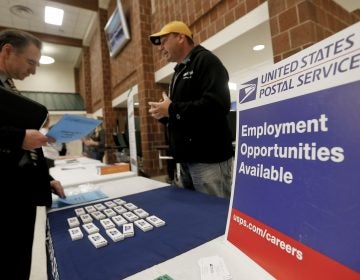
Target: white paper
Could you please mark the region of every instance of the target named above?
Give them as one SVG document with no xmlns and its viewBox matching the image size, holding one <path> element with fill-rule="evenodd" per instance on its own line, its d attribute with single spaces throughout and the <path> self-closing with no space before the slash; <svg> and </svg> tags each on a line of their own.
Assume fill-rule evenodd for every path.
<svg viewBox="0 0 360 280">
<path fill-rule="evenodd" d="M 200 267 L 201 280 L 228 280 L 232 279 L 232 278 L 223 260 L 223 259 L 218 256 L 210 256 L 212 257 L 208 257 L 199 259 L 198 263 Z"/>
</svg>

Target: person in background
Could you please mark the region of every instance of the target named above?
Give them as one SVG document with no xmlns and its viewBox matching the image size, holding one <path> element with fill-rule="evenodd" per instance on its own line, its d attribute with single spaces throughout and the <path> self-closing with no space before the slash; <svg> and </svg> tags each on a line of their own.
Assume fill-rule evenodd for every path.
<svg viewBox="0 0 360 280">
<path fill-rule="evenodd" d="M 5 229 L 4 233 L 7 246 L 2 249 L 3 273 L 10 275 L 12 279 L 22 280 L 29 279 L 31 264 L 32 249 L 37 206 L 51 206 L 52 200 L 51 191 L 62 197 L 65 197 L 61 183 L 50 176 L 41 147 L 46 145 L 53 140 L 42 134 L 38 129 L 24 129 L 10 126 L 0 119 L 0 161 L 2 197 L 13 205 L 13 207 L 6 206 L 3 202 L 1 208 L 3 215 L 2 221 Z M 28 33 L 18 30 L 1 30 L 0 35 L 0 86 L 7 88 L 16 94 L 20 94 L 16 89 L 12 79 L 22 80 L 31 74 L 35 74 L 39 62 L 42 43 L 39 39 Z"/>
<path fill-rule="evenodd" d="M 84 153 L 87 157 L 98 160 L 103 161 L 103 159 L 105 152 L 105 131 L 103 128 L 102 123 L 95 128 L 95 130 L 88 137 L 83 139 L 83 143 L 84 147 L 83 146 Z"/>
<path fill-rule="evenodd" d="M 227 118 L 230 108 L 230 94 L 228 86 L 229 77 L 226 69 L 218 58 L 212 53 L 200 45 L 195 46 L 192 32 L 186 24 L 180 21 L 174 21 L 167 24 L 157 33 L 150 35 L 150 41 L 157 46 L 162 55 L 170 62 L 176 62 L 175 71 L 170 84 L 168 96 L 164 92 L 159 102 L 149 102 L 150 107 L 149 111 L 153 117 L 166 125 L 168 132 L 171 153 L 176 162 L 180 163 L 180 182 L 183 187 L 221 197 L 229 197 L 231 192 L 233 159 L 233 153 L 231 132 Z"/>
</svg>

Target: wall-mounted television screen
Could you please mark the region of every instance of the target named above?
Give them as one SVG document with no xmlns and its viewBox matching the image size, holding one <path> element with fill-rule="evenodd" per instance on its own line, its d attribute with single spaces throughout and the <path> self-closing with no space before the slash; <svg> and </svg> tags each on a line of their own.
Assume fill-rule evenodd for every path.
<svg viewBox="0 0 360 280">
<path fill-rule="evenodd" d="M 110 56 L 113 57 L 119 53 L 119 52 L 130 39 L 129 31 L 122 7 L 121 0 L 117 0 L 117 6 L 115 10 L 109 19 L 104 29 L 106 37 L 109 50 Z"/>
</svg>

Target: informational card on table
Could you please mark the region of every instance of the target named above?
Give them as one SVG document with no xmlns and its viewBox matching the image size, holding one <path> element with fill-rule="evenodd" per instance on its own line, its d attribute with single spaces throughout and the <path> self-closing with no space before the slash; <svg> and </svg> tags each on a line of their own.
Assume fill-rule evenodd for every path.
<svg viewBox="0 0 360 280">
<path fill-rule="evenodd" d="M 102 123 L 102 121 L 95 119 L 84 117 L 82 116 L 65 114 L 49 131 L 46 135 L 55 139 L 57 143 L 66 143 L 71 141 L 78 140 L 86 136 L 98 126 Z"/>
<path fill-rule="evenodd" d="M 227 239 L 271 274 L 277 279 L 360 279 L 360 190 L 359 186 L 360 136 L 360 22 L 270 67 L 258 72 L 256 76 L 249 77 L 241 86 L 237 106 L 237 137 L 235 175 L 227 229 Z"/>
<path fill-rule="evenodd" d="M 92 201 L 100 199 L 107 198 L 106 194 L 99 190 L 95 191 L 94 191 L 83 193 L 68 196 L 65 198 L 59 198 L 53 201 L 52 208 L 58 208 L 66 206 L 78 204 Z"/>
</svg>

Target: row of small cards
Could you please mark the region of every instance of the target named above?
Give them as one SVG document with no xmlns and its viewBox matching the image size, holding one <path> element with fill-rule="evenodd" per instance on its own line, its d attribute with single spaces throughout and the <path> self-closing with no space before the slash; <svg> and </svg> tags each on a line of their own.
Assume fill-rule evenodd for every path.
<svg viewBox="0 0 360 280">
<path fill-rule="evenodd" d="M 117 210 L 116 212 L 112 209 L 105 209 L 103 212 L 99 211 L 92 212 L 91 214 L 83 214 L 79 216 L 83 224 L 91 223 L 94 219 L 99 221 L 111 218 L 118 226 L 123 224 L 127 222 L 133 222 L 139 219 L 145 218 L 149 216 L 149 213 L 142 209 L 138 208 L 133 211 L 133 212 L 125 210 L 125 213 L 123 210 L 118 212 Z M 71 217 L 67 219 L 69 227 L 72 228 L 79 226 L 80 224 L 78 217 Z"/>
<path fill-rule="evenodd" d="M 121 225 L 128 221 L 131 222 L 148 217 L 150 214 L 143 209 L 138 207 L 132 203 L 127 203 L 123 205 L 116 205 L 111 208 L 107 208 L 102 204 L 98 202 L 98 204 L 86 206 L 85 209 L 81 207 L 75 209 L 75 213 L 77 217 L 71 217 L 67 219 L 68 224 L 70 228 L 79 227 L 80 223 L 78 216 L 84 224 L 91 223 L 95 219 L 99 221 L 108 218 L 112 218 L 117 225 Z M 126 220 L 122 219 L 122 216 L 126 218 Z M 108 201 L 104 203 L 108 203 L 112 201 Z"/>
<path fill-rule="evenodd" d="M 101 225 L 105 230 L 106 234 L 115 242 L 122 240 L 127 237 L 134 236 L 134 230 L 133 223 L 144 232 L 151 230 L 155 227 L 159 227 L 165 225 L 165 221 L 154 215 L 149 216 L 149 213 L 132 203 L 128 203 L 121 199 L 116 199 L 114 200 L 87 206 L 74 209 L 76 216 L 68 218 L 67 221 L 70 229 L 68 230 L 72 240 L 78 240 L 83 238 L 83 234 L 80 225 L 79 217 L 82 223 L 81 227 L 87 232 L 89 239 L 96 248 L 102 247 L 108 244 L 105 238 L 100 234 L 99 229 L 93 222 L 94 219 L 99 221 Z M 122 225 L 122 233 L 114 227 Z"/>
<path fill-rule="evenodd" d="M 106 234 L 115 242 L 122 240 L 127 237 L 131 237 L 134 236 L 134 230 L 133 223 L 127 223 L 122 225 L 122 233 L 117 229 L 110 219 L 99 220 L 105 229 Z M 88 234 L 88 238 L 96 248 L 102 247 L 108 244 L 106 240 L 99 232 L 99 228 L 95 224 L 91 223 L 81 225 Z M 151 230 L 155 227 L 159 227 L 165 225 L 165 222 L 161 219 L 153 215 L 146 218 L 146 220 L 142 219 L 135 221 L 134 224 L 144 232 Z M 83 234 L 80 227 L 77 227 L 68 229 L 72 240 L 78 240 L 83 238 Z"/>
</svg>

